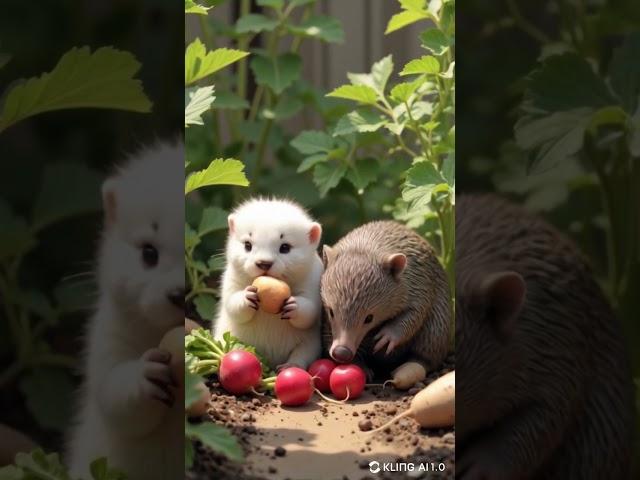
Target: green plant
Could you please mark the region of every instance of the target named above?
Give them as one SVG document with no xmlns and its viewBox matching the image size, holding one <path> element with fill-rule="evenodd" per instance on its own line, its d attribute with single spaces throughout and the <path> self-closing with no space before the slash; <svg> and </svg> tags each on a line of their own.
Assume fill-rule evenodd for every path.
<svg viewBox="0 0 640 480">
<path fill-rule="evenodd" d="M 4 480 L 72 480 L 67 470 L 60 461 L 58 454 L 55 453 L 45 454 L 42 450 L 38 449 L 30 453 L 19 453 L 16 455 L 15 464 L 0 468 L 0 478 Z M 106 459 L 100 458 L 93 461 L 90 466 L 91 480 L 127 480 L 126 475 L 120 471 L 109 467 Z"/>
<path fill-rule="evenodd" d="M 2 326 L 8 329 L 6 346 L 2 352 L 15 359 L 0 371 L 0 388 L 17 380 L 26 399 L 25 403 L 41 426 L 55 430 L 61 429 L 68 419 L 70 399 L 74 385 L 69 371 L 78 363 L 74 357 L 57 352 L 50 343 L 50 335 L 75 314 L 87 308 L 91 300 L 90 285 L 59 280 L 51 292 L 41 290 L 24 281 L 25 265 L 39 245 L 41 237 L 51 228 L 66 220 L 100 210 L 99 190 L 102 175 L 82 164 L 61 161 L 44 167 L 39 193 L 31 206 L 31 214 L 27 217 L 18 214 L 7 201 L 0 199 L 0 223 L 2 230 L 0 237 L 0 289 Z M 151 104 L 135 76 L 141 66 L 130 53 L 106 47 L 91 52 L 88 47 L 72 49 L 64 54 L 52 71 L 17 83 L 3 94 L 5 99 L 0 115 L 0 132 L 35 115 L 63 109 L 90 108 L 116 109 L 143 112 L 150 112 Z M 74 178 L 76 182 L 61 184 L 59 178 Z"/>
</svg>

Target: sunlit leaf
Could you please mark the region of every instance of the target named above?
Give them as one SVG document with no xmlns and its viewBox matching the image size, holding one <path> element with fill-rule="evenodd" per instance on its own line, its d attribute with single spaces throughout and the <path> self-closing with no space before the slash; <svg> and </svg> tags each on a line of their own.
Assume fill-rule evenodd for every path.
<svg viewBox="0 0 640 480">
<path fill-rule="evenodd" d="M 202 125 L 203 123 L 201 116 L 205 112 L 210 108 L 215 99 L 213 94 L 214 90 L 214 86 L 208 86 L 195 89 L 186 89 L 185 91 L 188 101 L 187 105 L 185 107 L 185 127 L 192 125 Z"/>
<path fill-rule="evenodd" d="M 440 72 L 440 64 L 436 57 L 430 56 L 423 56 L 419 59 L 413 60 L 406 64 L 402 71 L 400 73 L 401 76 L 419 74 L 436 74 Z"/>
<path fill-rule="evenodd" d="M 303 131 L 291 141 L 291 146 L 298 150 L 301 153 L 308 155 L 319 153 L 328 153 L 333 149 L 334 141 L 331 136 L 323 132 L 310 130 L 308 131 Z"/>
<path fill-rule="evenodd" d="M 188 176 L 185 185 L 185 195 L 201 187 L 219 185 L 227 185 L 248 186 L 249 183 L 244 173 L 244 165 L 241 161 L 233 159 L 217 159 L 212 161 L 206 169 L 195 172 Z"/>
<path fill-rule="evenodd" d="M 190 85 L 247 56 L 248 52 L 233 49 L 221 48 L 207 52 L 206 47 L 197 37 L 187 48 L 185 54 L 185 85 Z"/>
<path fill-rule="evenodd" d="M 353 100 L 365 104 L 375 104 L 377 100 L 377 93 L 373 88 L 365 85 L 344 85 L 335 89 L 326 96 Z"/>
</svg>

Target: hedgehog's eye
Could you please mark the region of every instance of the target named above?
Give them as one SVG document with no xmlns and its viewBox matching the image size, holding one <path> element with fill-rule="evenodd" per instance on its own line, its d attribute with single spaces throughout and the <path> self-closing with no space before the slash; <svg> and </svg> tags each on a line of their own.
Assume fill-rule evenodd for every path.
<svg viewBox="0 0 640 480">
<path fill-rule="evenodd" d="M 247 241 L 244 242 L 244 247 L 246 252 L 250 252 L 252 250 L 252 246 L 251 242 Z"/>
<path fill-rule="evenodd" d="M 292 248 L 290 244 L 286 243 L 282 243 L 279 249 L 279 251 L 280 253 L 285 254 L 289 253 L 291 249 Z"/>
<path fill-rule="evenodd" d="M 373 320 L 373 316 L 372 314 L 368 314 L 364 321 L 364 324 L 368 324 L 372 322 Z"/>
<path fill-rule="evenodd" d="M 157 264 L 159 259 L 159 255 L 158 251 L 155 246 L 147 243 L 142 246 L 142 259 L 145 266 L 149 268 L 154 268 Z"/>
</svg>

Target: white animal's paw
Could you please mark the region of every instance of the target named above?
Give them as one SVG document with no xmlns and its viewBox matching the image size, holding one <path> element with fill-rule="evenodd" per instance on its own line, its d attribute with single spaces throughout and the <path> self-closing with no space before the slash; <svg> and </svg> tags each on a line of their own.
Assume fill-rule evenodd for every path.
<svg viewBox="0 0 640 480">
<path fill-rule="evenodd" d="M 374 338 L 377 342 L 373 349 L 374 354 L 386 346 L 386 350 L 384 354 L 389 355 L 401 342 L 400 334 L 396 332 L 393 328 L 388 327 L 384 327 L 376 334 Z"/>
<path fill-rule="evenodd" d="M 140 387 L 143 397 L 162 402 L 168 406 L 172 406 L 174 402 L 174 396 L 170 387 L 176 386 L 176 381 L 172 376 L 171 370 L 169 364 L 171 355 L 168 351 L 157 348 L 153 348 L 146 351 L 140 359 L 142 368 L 141 369 Z"/>
<path fill-rule="evenodd" d="M 259 300 L 257 292 L 258 291 L 257 287 L 251 286 L 251 285 L 246 287 L 244 291 L 245 293 L 246 306 L 255 310 L 258 310 L 259 306 Z"/>
<path fill-rule="evenodd" d="M 286 300 L 280 313 L 281 319 L 286 320 L 291 320 L 297 316 L 298 309 L 298 305 L 295 297 L 291 296 Z"/>
</svg>

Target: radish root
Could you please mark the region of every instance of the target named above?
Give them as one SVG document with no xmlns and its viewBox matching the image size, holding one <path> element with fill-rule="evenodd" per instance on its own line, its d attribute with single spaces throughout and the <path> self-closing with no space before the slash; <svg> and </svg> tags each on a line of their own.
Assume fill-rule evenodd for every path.
<svg viewBox="0 0 640 480">
<path fill-rule="evenodd" d="M 315 391 L 321 398 L 330 403 L 339 404 L 341 405 L 346 403 L 349 399 L 349 392 L 350 394 L 348 387 L 347 388 L 347 396 L 346 398 L 342 400 L 338 400 L 332 399 L 326 396 L 316 388 L 314 388 Z"/>
<path fill-rule="evenodd" d="M 411 409 L 408 409 L 390 420 L 381 426 L 369 431 L 365 433 L 370 434 L 376 433 L 382 430 L 383 430 L 397 421 L 405 417 L 409 416 L 413 413 Z"/>
</svg>

